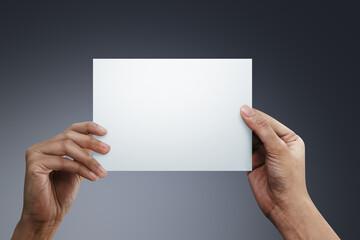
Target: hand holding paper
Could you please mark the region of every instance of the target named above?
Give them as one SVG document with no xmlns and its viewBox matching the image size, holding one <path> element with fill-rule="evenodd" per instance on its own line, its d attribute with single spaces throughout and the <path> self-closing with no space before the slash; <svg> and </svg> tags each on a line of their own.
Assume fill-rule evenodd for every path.
<svg viewBox="0 0 360 240">
<path fill-rule="evenodd" d="M 305 175 L 305 149 L 302 140 L 288 128 L 269 116 L 259 111 L 243 106 L 240 111 L 246 125 L 254 132 L 252 163 L 254 170 L 248 173 L 249 181 L 255 197 L 261 209 L 278 229 L 285 239 L 301 238 L 306 239 L 338 239 L 336 234 L 321 215 L 312 202 L 306 190 Z M 93 135 L 104 136 L 107 131 L 94 122 L 74 124 L 62 133 L 32 147 L 27 150 L 26 157 L 26 168 L 24 194 L 24 205 L 21 218 L 14 231 L 12 239 L 50 239 L 55 233 L 63 218 L 71 207 L 77 193 L 83 177 L 93 181 L 106 176 L 106 172 L 90 154 L 94 151 L 104 155 L 109 152 L 110 146 L 95 139 Z"/>
</svg>

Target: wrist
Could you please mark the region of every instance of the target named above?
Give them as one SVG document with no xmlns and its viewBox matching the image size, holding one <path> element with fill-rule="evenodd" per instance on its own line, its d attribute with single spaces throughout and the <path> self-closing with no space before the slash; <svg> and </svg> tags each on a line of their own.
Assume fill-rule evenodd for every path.
<svg viewBox="0 0 360 240">
<path fill-rule="evenodd" d="M 50 221 L 38 223 L 34 222 L 30 220 L 25 217 L 21 217 L 21 218 L 16 227 L 13 235 L 12 240 L 23 239 L 30 239 L 28 240 L 34 239 L 43 240 L 52 239 L 52 238 L 61 222 L 59 221 Z"/>
<path fill-rule="evenodd" d="M 284 206 L 275 205 L 269 214 L 269 219 L 275 226 L 279 231 L 284 238 L 285 239 L 339 239 L 336 234 L 322 216 L 308 195 L 298 198 L 291 203 Z"/>
<path fill-rule="evenodd" d="M 297 204 L 287 204 L 275 205 L 269 214 L 269 219 L 275 226 L 283 236 L 286 239 L 308 239 L 307 231 L 309 226 L 309 220 L 314 218 L 317 214 L 317 210 L 309 196 L 305 196 L 293 201 Z"/>
</svg>

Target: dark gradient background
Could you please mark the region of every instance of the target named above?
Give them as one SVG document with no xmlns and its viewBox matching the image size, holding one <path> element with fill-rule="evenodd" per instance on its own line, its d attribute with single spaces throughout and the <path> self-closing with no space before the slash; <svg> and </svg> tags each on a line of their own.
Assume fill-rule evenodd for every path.
<svg viewBox="0 0 360 240">
<path fill-rule="evenodd" d="M 65 1 L 61 3 L 32 1 L 12 1 L 15 3 L 0 4 L 0 106 L 0 150 L 1 154 L 0 179 L 0 239 L 9 239 L 21 213 L 23 184 L 25 166 L 24 153 L 29 146 L 61 132 L 73 122 L 92 120 L 92 59 L 110 57 L 193 58 L 211 58 L 234 57 L 253 59 L 253 98 L 254 106 L 272 115 L 298 133 L 306 143 L 307 177 L 308 189 L 313 200 L 321 212 L 338 234 L 345 239 L 359 239 L 360 166 L 359 151 L 359 25 L 358 8 L 351 2 L 322 2 L 256 1 L 143 1 L 116 2 L 94 1 Z M 259 209 L 251 192 L 245 172 L 110 172 L 107 178 L 94 183 L 84 182 L 74 205 L 56 234 L 54 239 L 146 239 L 150 240 L 169 239 L 179 240 L 188 239 L 279 239 L 280 235 Z"/>
</svg>

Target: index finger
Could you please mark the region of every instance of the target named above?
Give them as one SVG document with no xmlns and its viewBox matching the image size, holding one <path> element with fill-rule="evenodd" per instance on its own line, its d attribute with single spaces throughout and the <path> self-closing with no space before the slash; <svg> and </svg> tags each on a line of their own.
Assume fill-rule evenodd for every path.
<svg viewBox="0 0 360 240">
<path fill-rule="evenodd" d="M 94 122 L 82 122 L 80 123 L 75 123 L 71 125 L 68 129 L 79 133 L 86 134 L 92 134 L 100 136 L 104 136 L 107 132 L 107 130 L 98 124 Z"/>
<path fill-rule="evenodd" d="M 253 108 L 254 111 L 265 119 L 274 130 L 275 132 L 279 137 L 283 137 L 293 132 L 293 131 L 288 128 L 284 125 L 272 117 L 261 111 Z"/>
<path fill-rule="evenodd" d="M 240 110 L 241 115 L 245 123 L 258 137 L 264 145 L 265 149 L 270 152 L 281 152 L 281 150 L 285 148 L 285 142 L 281 140 L 269 123 L 268 119 L 254 111 L 255 110 L 246 105 L 243 105 Z"/>
</svg>

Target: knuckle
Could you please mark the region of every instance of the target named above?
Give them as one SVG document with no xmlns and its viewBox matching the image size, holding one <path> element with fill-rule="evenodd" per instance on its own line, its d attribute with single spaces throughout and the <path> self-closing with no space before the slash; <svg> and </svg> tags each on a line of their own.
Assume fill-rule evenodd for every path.
<svg viewBox="0 0 360 240">
<path fill-rule="evenodd" d="M 299 142 L 300 146 L 303 146 L 301 147 L 305 148 L 305 143 L 303 139 L 299 136 L 297 134 L 297 141 Z"/>
<path fill-rule="evenodd" d="M 94 126 L 94 123 L 89 121 L 90 122 L 85 122 L 85 125 L 87 128 L 88 129 Z"/>
<path fill-rule="evenodd" d="M 286 143 L 294 143 L 299 144 L 297 145 L 303 148 L 305 148 L 305 143 L 303 139 L 298 135 L 295 132 L 291 131 L 291 132 L 282 137 L 282 140 Z"/>
<path fill-rule="evenodd" d="M 27 149 L 25 153 L 25 158 L 28 159 L 30 158 L 33 152 L 32 149 L 32 147 L 31 147 Z"/>
<path fill-rule="evenodd" d="M 262 128 L 269 128 L 270 126 L 266 120 L 267 119 L 261 118 L 263 117 L 258 117 L 257 119 L 256 117 L 255 123 L 257 127 Z"/>
<path fill-rule="evenodd" d="M 80 155 L 81 155 L 78 160 L 83 163 L 90 164 L 90 165 L 92 164 L 94 159 L 91 155 L 86 152 L 87 151 L 82 150 Z"/>
<path fill-rule="evenodd" d="M 67 161 L 66 159 L 60 159 L 59 163 L 60 161 L 60 167 L 62 171 L 66 171 Z"/>
<path fill-rule="evenodd" d="M 36 153 L 35 148 L 36 147 L 32 146 L 26 150 L 25 154 L 25 158 L 26 162 L 30 162 L 34 161 Z"/>
<path fill-rule="evenodd" d="M 70 125 L 66 130 L 77 128 L 75 127 L 80 123 L 74 123 Z"/>
<path fill-rule="evenodd" d="M 292 131 L 288 133 L 284 136 L 283 137 L 282 139 L 286 142 L 294 142 L 298 140 L 300 137 L 294 132 Z"/>
<path fill-rule="evenodd" d="M 70 139 L 72 136 L 72 131 L 71 130 L 67 130 L 63 132 L 63 134 L 66 139 Z"/>
<path fill-rule="evenodd" d="M 74 167 L 74 171 L 77 173 L 80 173 L 82 169 L 81 166 L 81 164 L 77 162 L 73 162 L 75 163 Z"/>
<path fill-rule="evenodd" d="M 295 141 L 298 136 L 297 136 L 295 132 L 292 131 L 286 135 L 287 141 Z"/>
</svg>

